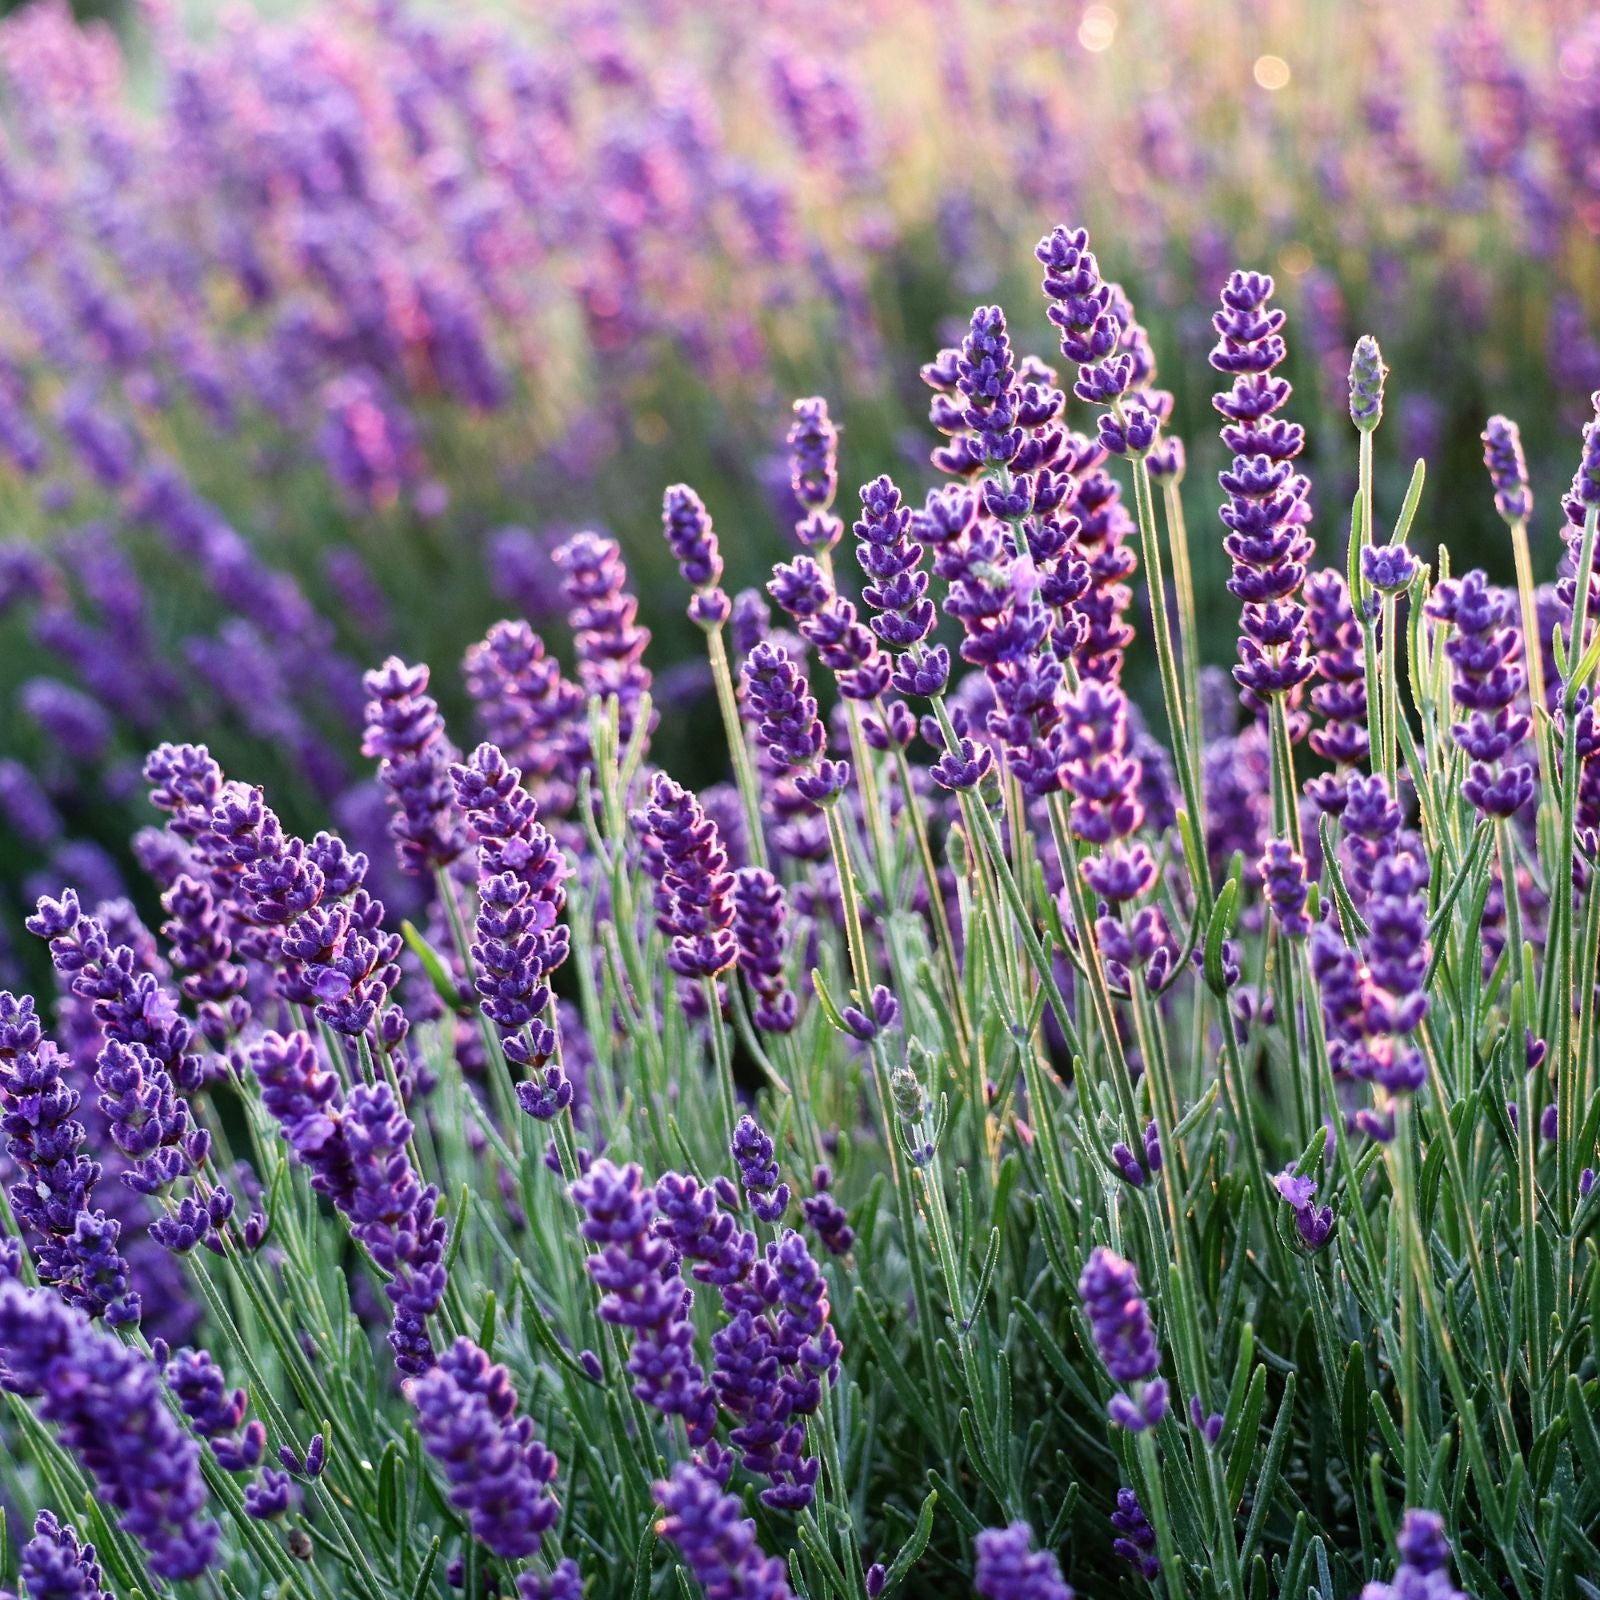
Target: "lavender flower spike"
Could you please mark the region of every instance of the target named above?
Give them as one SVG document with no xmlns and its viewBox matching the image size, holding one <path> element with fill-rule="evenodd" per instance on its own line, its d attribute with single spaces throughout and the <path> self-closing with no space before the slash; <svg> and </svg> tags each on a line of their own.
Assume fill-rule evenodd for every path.
<svg viewBox="0 0 1600 1600">
<path fill-rule="evenodd" d="M 1359 430 L 1370 433 L 1377 428 L 1382 419 L 1385 381 L 1389 371 L 1383 360 L 1378 342 L 1370 335 L 1362 335 L 1355 345 L 1349 371 L 1349 405 L 1351 418 Z"/>
<path fill-rule="evenodd" d="M 716 1476 L 693 1460 L 678 1462 L 669 1480 L 656 1483 L 653 1494 L 664 1513 L 655 1526 L 659 1535 L 676 1545 L 684 1562 L 707 1595 L 720 1600 L 793 1600 L 782 1559 L 765 1555 L 757 1542 L 755 1522 L 741 1516 L 741 1504 L 735 1496 L 725 1493 Z"/>
<path fill-rule="evenodd" d="M 1160 1355 L 1134 1265 L 1103 1246 L 1094 1248 L 1077 1283 L 1099 1352 L 1111 1378 L 1121 1384 L 1141 1383 L 1138 1401 L 1125 1394 L 1114 1395 L 1108 1409 L 1111 1421 L 1136 1433 L 1159 1422 L 1167 1411 L 1167 1385 L 1159 1378 L 1150 1383 L 1160 1366 Z"/>
<path fill-rule="evenodd" d="M 0 1370 L 6 1390 L 35 1401 L 40 1418 L 56 1426 L 62 1444 L 95 1482 L 104 1505 L 118 1514 L 118 1525 L 139 1541 L 156 1576 L 175 1582 L 197 1577 L 214 1561 L 220 1536 L 217 1524 L 203 1519 L 207 1500 L 196 1441 L 184 1433 L 162 1399 L 155 1365 L 55 1297 L 10 1281 L 0 1284 Z"/>
<path fill-rule="evenodd" d="M 1449 1574 L 1451 1551 L 1442 1518 L 1432 1511 L 1406 1509 L 1396 1541 L 1402 1559 L 1391 1582 L 1373 1581 L 1361 1589 L 1360 1600 L 1468 1600 L 1467 1596 L 1453 1586 Z"/>
<path fill-rule="evenodd" d="M 720 586 L 723 564 L 709 513 L 700 497 L 687 484 L 677 484 L 666 489 L 663 504 L 664 535 L 684 578 L 696 592 L 688 610 L 692 620 L 706 630 L 718 628 L 727 620 L 732 604 Z"/>
<path fill-rule="evenodd" d="M 837 453 L 838 431 L 830 418 L 826 401 L 819 396 L 793 401 L 794 422 L 787 437 L 790 453 L 790 478 L 792 491 L 805 516 L 794 528 L 799 543 L 809 551 L 830 551 L 843 534 L 844 522 L 830 511 L 838 488 Z"/>
<path fill-rule="evenodd" d="M 107 1600 L 94 1546 L 80 1543 L 75 1528 L 61 1523 L 53 1511 L 41 1510 L 36 1517 L 33 1537 L 21 1552 L 21 1577 L 28 1600 Z"/>
<path fill-rule="evenodd" d="M 450 1484 L 450 1503 L 466 1514 L 474 1536 L 496 1556 L 516 1561 L 535 1554 L 560 1511 L 549 1491 L 558 1471 L 556 1457 L 533 1435 L 531 1418 L 518 1415 L 518 1398 L 506 1370 L 464 1336 L 442 1355 L 438 1365 L 408 1385 L 426 1451 L 443 1467 Z"/>
<path fill-rule="evenodd" d="M 805 678 L 783 650 L 764 640 L 748 657 L 741 672 L 745 697 L 758 723 L 758 733 L 773 764 L 795 774 L 795 789 L 813 804 L 824 805 L 836 800 L 849 784 L 849 763 L 825 758 L 826 738 Z"/>
<path fill-rule="evenodd" d="M 1527 520 L 1532 512 L 1533 500 L 1526 462 L 1518 425 L 1509 418 L 1498 414 L 1489 418 L 1481 436 L 1484 447 L 1484 462 L 1494 490 L 1494 501 L 1497 512 L 1511 526 Z"/>
<path fill-rule="evenodd" d="M 973 1585 L 982 1600 L 1074 1600 L 1074 1591 L 1062 1578 L 1056 1556 L 1048 1551 L 1035 1552 L 1032 1548 L 1032 1531 L 1027 1523 L 1018 1521 L 1005 1528 L 988 1528 L 976 1535 L 975 1546 L 977 1559 Z"/>
</svg>

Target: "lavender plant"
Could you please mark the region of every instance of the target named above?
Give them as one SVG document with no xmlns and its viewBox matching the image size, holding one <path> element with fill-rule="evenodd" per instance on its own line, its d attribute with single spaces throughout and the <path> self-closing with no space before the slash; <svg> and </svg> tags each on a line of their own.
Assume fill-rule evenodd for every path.
<svg viewBox="0 0 1600 1600">
<path fill-rule="evenodd" d="M 684 484 L 668 489 L 662 527 L 719 696 L 727 783 L 696 793 L 656 763 L 660 716 L 627 564 L 614 541 L 580 532 L 557 554 L 576 643 L 571 677 L 526 620 L 499 622 L 463 662 L 484 743 L 446 726 L 428 667 L 392 658 L 367 675 L 364 745 L 389 822 L 382 863 L 329 829 L 305 839 L 203 746 L 159 744 L 143 772 L 160 825 L 138 848 L 168 918 L 153 935 L 126 901 L 44 896 L 28 922 L 57 972 L 56 997 L 0 996 L 0 1110 L 8 1167 L 0 1280 L 5 1493 L 35 1532 L 0 1574 L 27 1595 L 424 1596 L 1026 1597 L 1121 1592 L 1223 1597 L 1578 1593 L 1600 1567 L 1600 1377 L 1596 1373 L 1600 961 L 1599 394 L 1555 538 L 1538 539 L 1515 426 L 1488 423 L 1486 496 L 1516 542 L 1517 592 L 1413 554 L 1425 472 L 1391 517 L 1372 465 L 1389 372 L 1374 340 L 1358 344 L 1348 390 L 1358 466 L 1347 537 L 1314 503 L 1302 425 L 1287 420 L 1289 324 L 1267 273 L 1228 275 L 1215 321 L 1226 468 L 1217 530 L 1184 525 L 1177 401 L 1156 386 L 1153 342 L 1079 230 L 1060 227 L 1036 251 L 1069 385 L 987 304 L 929 365 L 934 481 L 922 496 L 879 474 L 864 483 L 851 567 L 833 497 L 850 453 L 818 399 L 795 405 L 796 555 L 760 593 L 729 594 L 708 503 Z M 1190 544 L 1216 541 L 1241 608 L 1233 685 L 1202 666 Z M 1123 682 L 1144 660 L 1162 692 L 1148 723 Z"/>
</svg>

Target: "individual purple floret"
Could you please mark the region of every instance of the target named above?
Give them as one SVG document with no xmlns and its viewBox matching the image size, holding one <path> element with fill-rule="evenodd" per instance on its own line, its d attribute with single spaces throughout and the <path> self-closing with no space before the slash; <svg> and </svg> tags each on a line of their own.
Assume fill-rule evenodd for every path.
<svg viewBox="0 0 1600 1600">
<path fill-rule="evenodd" d="M 808 551 L 827 552 L 834 547 L 843 533 L 844 523 L 830 511 L 838 488 L 837 459 L 838 432 L 830 418 L 825 400 L 819 397 L 797 399 L 793 405 L 794 420 L 787 437 L 790 453 L 790 480 L 793 493 L 804 514 L 794 531 L 799 542 Z"/>
<path fill-rule="evenodd" d="M 1483 572 L 1474 570 L 1458 580 L 1445 580 L 1437 586 L 1426 607 L 1429 616 L 1454 628 L 1444 647 L 1454 667 L 1452 698 L 1464 719 L 1452 725 L 1452 735 L 1472 763 L 1461 792 L 1485 816 L 1504 818 L 1512 816 L 1531 800 L 1537 784 L 1533 764 L 1508 760 L 1528 739 L 1532 722 L 1520 708 L 1527 681 L 1514 595 L 1490 588 Z"/>
<path fill-rule="evenodd" d="M 496 1556 L 518 1561 L 536 1553 L 560 1511 L 550 1491 L 559 1467 L 555 1457 L 533 1434 L 532 1419 L 518 1413 L 518 1399 L 506 1368 L 493 1362 L 483 1350 L 463 1336 L 444 1352 L 436 1366 L 411 1382 L 407 1390 L 415 1407 L 424 1449 L 444 1470 L 450 1485 L 450 1505 L 465 1514 L 474 1537 Z"/>
<path fill-rule="evenodd" d="M 974 1587 L 983 1600 L 1073 1600 L 1074 1590 L 1063 1580 L 1055 1554 L 1048 1551 L 1034 1552 L 1032 1530 L 1026 1522 L 1018 1521 L 1005 1528 L 988 1528 L 978 1533 L 975 1540 L 976 1560 Z"/>
<path fill-rule="evenodd" d="M 1118 1490 L 1116 1510 L 1111 1513 L 1110 1520 L 1117 1535 L 1112 1546 L 1113 1552 L 1134 1567 L 1148 1580 L 1154 1580 L 1160 1573 L 1160 1562 L 1156 1550 L 1156 1537 L 1136 1492 L 1131 1488 L 1123 1487 Z"/>
<path fill-rule="evenodd" d="M 670 1480 L 656 1483 L 653 1493 L 664 1514 L 655 1525 L 658 1534 L 676 1546 L 683 1561 L 706 1594 L 722 1600 L 792 1600 L 783 1560 L 765 1555 L 757 1542 L 755 1521 L 741 1516 L 742 1505 L 736 1496 L 726 1493 L 716 1477 L 696 1461 L 680 1461 L 674 1468 Z"/>
<path fill-rule="evenodd" d="M 1151 1381 L 1160 1367 L 1160 1354 L 1134 1265 L 1104 1247 L 1096 1247 L 1086 1262 L 1077 1286 L 1100 1354 L 1112 1379 L 1122 1385 L 1141 1384 L 1137 1400 L 1123 1392 L 1113 1396 L 1107 1411 L 1113 1423 L 1135 1432 L 1157 1425 L 1167 1411 L 1167 1387 L 1164 1380 Z"/>
<path fill-rule="evenodd" d="M 588 531 L 576 534 L 554 552 L 553 559 L 563 573 L 562 588 L 568 603 L 580 682 L 589 699 L 617 697 L 622 745 L 631 738 L 643 696 L 650 688 L 651 674 L 641 661 L 651 634 L 637 623 L 638 600 L 626 590 L 628 575 L 616 541 Z"/>
<path fill-rule="evenodd" d="M 1234 673 L 1246 705 L 1255 710 L 1280 694 L 1291 711 L 1313 670 L 1303 607 L 1298 597 L 1314 547 L 1307 529 L 1311 516 L 1308 479 L 1294 471 L 1293 462 L 1304 447 L 1304 429 L 1274 417 L 1290 395 L 1290 385 L 1273 371 L 1285 359 L 1284 313 L 1267 305 L 1275 287 L 1270 275 L 1235 271 L 1222 291 L 1222 309 L 1212 318 L 1219 337 L 1209 361 L 1233 383 L 1213 401 L 1225 420 L 1220 433 L 1235 459 L 1219 480 L 1230 499 L 1220 512 L 1228 533 L 1223 543 L 1234 565 L 1228 588 L 1243 604 L 1239 650 L 1241 664 Z"/>
<path fill-rule="evenodd" d="M 652 781 L 647 805 L 638 820 L 645 834 L 646 870 L 655 881 L 654 900 L 658 929 L 670 940 L 667 961 L 674 973 L 689 979 L 712 979 L 735 963 L 737 952 L 733 931 L 733 877 L 719 832 L 694 795 L 658 771 Z"/>
<path fill-rule="evenodd" d="M 1489 418 L 1481 437 L 1484 445 L 1484 463 L 1493 486 L 1495 507 L 1500 516 L 1513 527 L 1531 516 L 1533 500 L 1526 462 L 1518 425 L 1508 417 L 1496 415 Z"/>
<path fill-rule="evenodd" d="M 103 1586 L 103 1577 L 93 1544 L 80 1544 L 75 1527 L 61 1523 L 53 1511 L 41 1510 L 35 1519 L 33 1536 L 21 1551 L 20 1568 L 23 1589 L 28 1600 L 107 1600 Z"/>
<path fill-rule="evenodd" d="M 403 870 L 423 877 L 456 859 L 464 844 L 448 774 L 453 755 L 435 699 L 426 693 L 430 673 L 425 665 L 409 667 L 393 656 L 363 680 L 369 700 L 366 710 L 362 754 L 379 759 L 379 778 L 389 790 L 394 813 L 390 826 Z"/>
<path fill-rule="evenodd" d="M 1321 1249 L 1331 1236 L 1334 1219 L 1331 1207 L 1316 1207 L 1317 1184 L 1310 1178 L 1297 1174 L 1292 1166 L 1273 1176 L 1271 1181 L 1282 1199 L 1292 1208 L 1298 1233 L 1308 1249 L 1314 1251 Z"/>
<path fill-rule="evenodd" d="M 131 1289 L 130 1270 L 118 1247 L 122 1224 L 91 1205 L 102 1168 L 84 1153 L 85 1127 L 76 1115 L 81 1098 L 64 1078 L 72 1063 L 43 1033 L 31 999 L 0 992 L 0 1130 L 6 1137 L 6 1152 L 17 1174 L 7 1192 L 16 1222 L 34 1238 L 33 1257 L 40 1281 L 58 1290 L 65 1300 L 92 1317 L 103 1315 L 114 1325 L 138 1320 L 141 1298 Z"/>
<path fill-rule="evenodd" d="M 740 1182 L 758 1219 L 767 1223 L 775 1223 L 781 1219 L 788 1206 L 791 1192 L 788 1184 L 779 1181 L 779 1170 L 772 1141 L 752 1116 L 743 1115 L 736 1126 L 731 1151 L 739 1170 Z"/>
<path fill-rule="evenodd" d="M 1467 1595 L 1455 1588 L 1450 1578 L 1451 1548 L 1445 1533 L 1443 1519 L 1433 1511 L 1406 1509 L 1396 1541 L 1401 1558 L 1392 1581 L 1373 1581 L 1363 1587 L 1359 1600 L 1467 1600 Z"/>
<path fill-rule="evenodd" d="M 635 1164 L 622 1169 L 601 1158 L 570 1186 L 571 1197 L 584 1213 L 580 1232 L 596 1248 L 585 1264 L 601 1295 L 600 1316 L 609 1323 L 628 1330 L 633 1340 L 628 1369 L 635 1379 L 634 1395 L 665 1414 L 683 1416 L 691 1444 L 705 1444 L 715 1426 L 715 1406 L 694 1352 L 694 1329 L 688 1318 L 691 1296 L 677 1270 L 674 1247 L 654 1231 L 655 1204 Z"/>
<path fill-rule="evenodd" d="M 748 657 L 741 672 L 745 697 L 758 723 L 758 734 L 772 763 L 794 775 L 797 792 L 813 804 L 825 805 L 837 799 L 850 782 L 849 763 L 825 758 L 826 738 L 805 678 L 784 650 L 764 641 Z"/>
<path fill-rule="evenodd" d="M 688 612 L 697 625 L 710 630 L 721 626 L 728 618 L 732 603 L 720 587 L 723 565 L 709 513 L 697 493 L 684 483 L 667 488 L 663 504 L 663 526 L 666 539 L 685 580 L 696 591 Z"/>
<path fill-rule="evenodd" d="M 36 1400 L 39 1417 L 56 1427 L 61 1444 L 95 1483 L 102 1503 L 117 1515 L 118 1526 L 141 1544 L 156 1576 L 175 1582 L 198 1577 L 215 1559 L 221 1532 L 204 1517 L 207 1499 L 196 1442 L 184 1433 L 162 1399 L 155 1365 L 55 1297 L 12 1281 L 0 1283 L 0 1381 L 9 1392 Z"/>
</svg>

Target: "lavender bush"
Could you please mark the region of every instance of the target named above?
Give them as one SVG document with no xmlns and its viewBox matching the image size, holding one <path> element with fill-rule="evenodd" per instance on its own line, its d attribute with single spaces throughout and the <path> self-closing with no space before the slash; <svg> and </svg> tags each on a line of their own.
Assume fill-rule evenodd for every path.
<svg viewBox="0 0 1600 1600">
<path fill-rule="evenodd" d="M 450 661 L 509 609 L 566 652 L 554 547 L 599 517 L 614 530 L 656 640 L 658 748 L 686 781 L 711 782 L 717 709 L 693 621 L 665 601 L 675 558 L 654 527 L 660 487 L 687 479 L 726 528 L 727 593 L 760 583 L 799 519 L 813 559 L 855 519 L 820 466 L 832 428 L 845 427 L 857 483 L 920 463 L 917 367 L 935 344 L 962 345 L 972 302 L 1020 304 L 1029 267 L 1012 245 L 1058 214 L 1087 221 L 1148 320 L 1184 417 L 1205 411 L 1207 304 L 1237 253 L 1273 273 L 1298 335 L 1286 357 L 1309 459 L 1341 504 L 1355 486 L 1340 440 L 1349 345 L 1370 328 L 1399 370 L 1373 480 L 1397 497 L 1418 454 L 1433 468 L 1438 519 L 1496 582 L 1513 573 L 1473 473 L 1474 437 L 1491 410 L 1518 416 L 1541 498 L 1571 473 L 1561 450 L 1600 376 L 1591 252 L 1600 198 L 1591 150 L 1600 121 L 1600 33 L 1582 5 L 1426 0 L 1399 26 L 1386 8 L 1134 6 L 747 4 L 554 0 L 516 8 L 375 1 L 295 4 L 284 22 L 208 5 L 128 4 L 127 39 L 72 22 L 65 0 L 36 0 L 0 24 L 0 94 L 6 109 L 0 238 L 10 295 L 0 326 L 0 720 L 0 924 L 15 931 L 39 894 L 75 885 L 93 902 L 141 892 L 127 840 L 144 815 L 137 764 L 159 740 L 204 740 L 228 771 L 269 786 L 288 826 L 309 836 L 330 822 L 373 859 L 386 904 L 416 914 L 421 902 L 389 864 L 357 749 L 362 667 L 387 656 Z M 793 395 L 827 394 L 832 416 L 796 419 L 811 462 L 793 489 L 781 446 Z M 1211 514 L 1195 493 L 1235 452 L 1191 428 L 1190 516 Z M 866 573 L 918 627 L 886 513 L 884 569 Z M 1229 562 L 1204 540 L 1191 577 L 1202 600 L 1220 592 Z M 3 960 L 13 982 L 43 980 L 37 953 L 17 938 Z M 1201 604 L 1208 653 L 1226 655 L 1225 611 Z M 1176 483 L 1181 466 L 1164 440 L 1149 458 L 1153 484 Z M 1130 684 L 1148 706 L 1159 685 L 1137 654 Z M 441 701 L 457 723 L 468 707 L 450 674 Z M 1000 452 L 1013 417 L 974 434 Z"/>
<path fill-rule="evenodd" d="M 1347 376 L 1355 487 L 1348 521 L 1315 500 L 1274 277 L 1252 269 L 1222 279 L 1211 362 L 1226 465 L 1216 523 L 1186 525 L 1175 395 L 1157 387 L 1154 343 L 1078 228 L 1039 241 L 1043 302 L 1016 322 L 989 304 L 928 365 L 932 483 L 874 475 L 849 496 L 850 455 L 820 398 L 796 402 L 791 443 L 796 550 L 761 591 L 731 593 L 709 503 L 683 483 L 666 490 L 662 527 L 724 726 L 724 781 L 687 788 L 656 762 L 661 715 L 631 577 L 616 542 L 580 532 L 554 552 L 576 650 L 571 675 L 523 620 L 498 623 L 464 657 L 471 718 L 447 723 L 428 666 L 392 658 L 364 676 L 363 741 L 388 821 L 382 860 L 328 828 L 305 836 L 202 744 L 157 744 L 141 779 L 157 817 L 136 850 L 162 904 L 159 928 L 88 886 L 40 897 L 26 924 L 56 972 L 56 998 L 0 995 L 0 1118 L 9 1169 L 0 1293 L 6 1496 L 34 1530 L 15 1564 L 25 1594 L 562 1595 L 1065 1597 L 1135 1587 L 1171 1597 L 1583 1594 L 1600 1568 L 1600 1380 L 1595 1367 L 1600 932 L 1599 411 L 1565 442 L 1575 476 L 1556 509 L 1530 490 L 1516 424 L 1491 418 L 1476 492 L 1501 513 L 1515 589 L 1421 556 L 1425 465 L 1397 504 L 1375 480 L 1389 371 L 1375 339 L 1357 342 Z M 1191 542 L 1221 544 L 1238 628 L 1232 675 L 1203 661 Z M 1147 719 L 1123 686 L 1144 659 L 1161 691 Z M 1018 351 L 1051 326 L 1060 364 Z"/>
</svg>

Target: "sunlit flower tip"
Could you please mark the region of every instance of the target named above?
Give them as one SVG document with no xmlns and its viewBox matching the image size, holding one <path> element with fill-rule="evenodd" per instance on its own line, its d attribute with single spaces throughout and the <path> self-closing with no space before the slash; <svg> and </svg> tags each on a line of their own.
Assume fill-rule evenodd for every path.
<svg viewBox="0 0 1600 1600">
<path fill-rule="evenodd" d="M 1395 593 L 1408 587 L 1417 572 L 1419 563 L 1404 544 L 1390 544 L 1383 546 L 1365 546 L 1362 551 L 1361 567 L 1363 577 L 1375 589 L 1382 593 Z"/>
<path fill-rule="evenodd" d="M 1371 335 L 1363 335 L 1354 346 L 1349 373 L 1349 404 L 1351 419 L 1359 429 L 1367 433 L 1377 428 L 1382 418 L 1385 380 L 1389 370 L 1383 361 L 1378 342 Z"/>
</svg>

